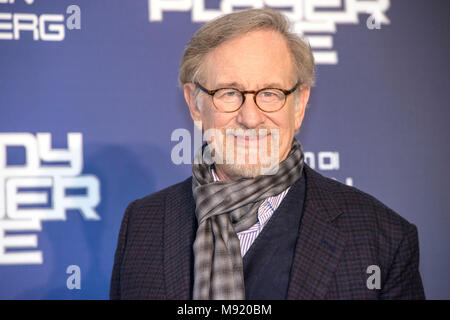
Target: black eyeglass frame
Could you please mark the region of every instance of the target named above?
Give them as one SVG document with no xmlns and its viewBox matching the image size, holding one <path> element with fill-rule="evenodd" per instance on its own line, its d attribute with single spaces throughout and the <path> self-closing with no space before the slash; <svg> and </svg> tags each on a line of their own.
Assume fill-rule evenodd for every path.
<svg viewBox="0 0 450 320">
<path fill-rule="evenodd" d="M 212 90 L 207 89 L 197 82 L 193 83 L 201 90 L 212 97 L 212 101 L 215 108 L 220 112 L 226 113 L 230 113 L 235 112 L 240 109 L 245 102 L 246 94 L 253 94 L 253 99 L 255 104 L 260 110 L 264 112 L 271 113 L 276 112 L 280 110 L 285 106 L 287 99 L 289 95 L 296 91 L 300 84 L 298 81 L 293 88 L 289 90 L 278 88 L 274 88 L 270 87 L 257 90 L 241 90 L 236 88 L 230 87 L 224 87 Z M 224 89 L 232 89 L 238 91 L 243 97 L 241 105 L 234 110 L 230 111 L 222 111 L 215 105 L 214 101 L 214 97 L 215 93 Z M 272 90 L 277 90 L 282 91 L 285 97 L 282 106 L 275 110 L 267 111 L 261 108 L 256 101 L 256 98 L 259 92 L 266 90 Z"/>
</svg>

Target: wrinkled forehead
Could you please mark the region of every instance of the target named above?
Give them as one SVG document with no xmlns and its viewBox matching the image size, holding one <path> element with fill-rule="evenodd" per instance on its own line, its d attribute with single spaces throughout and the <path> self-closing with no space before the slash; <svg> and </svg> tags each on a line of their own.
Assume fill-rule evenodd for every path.
<svg viewBox="0 0 450 320">
<path fill-rule="evenodd" d="M 211 88 L 216 88 L 226 84 L 232 83 L 237 84 L 240 89 L 253 90 L 271 86 L 276 86 L 282 88 L 287 88 L 292 86 L 295 78 L 292 56 L 286 41 L 284 37 L 276 31 L 268 30 L 259 30 L 237 37 L 222 44 L 207 54 L 202 67 L 202 77 L 205 84 Z"/>
</svg>

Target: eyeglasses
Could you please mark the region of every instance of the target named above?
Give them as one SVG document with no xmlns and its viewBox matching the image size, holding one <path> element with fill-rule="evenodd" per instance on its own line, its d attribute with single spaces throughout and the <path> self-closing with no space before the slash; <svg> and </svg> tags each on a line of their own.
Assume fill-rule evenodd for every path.
<svg viewBox="0 0 450 320">
<path fill-rule="evenodd" d="M 208 90 L 198 83 L 194 83 L 198 88 L 212 97 L 213 105 L 218 111 L 226 113 L 231 113 L 240 109 L 245 102 L 246 94 L 253 94 L 253 100 L 260 110 L 267 112 L 276 112 L 283 108 L 286 102 L 287 96 L 294 92 L 298 88 L 299 84 L 298 82 L 292 89 L 287 90 L 276 88 L 263 88 L 259 90 L 250 90 L 244 91 L 234 88 L 221 88 L 213 90 Z"/>
</svg>

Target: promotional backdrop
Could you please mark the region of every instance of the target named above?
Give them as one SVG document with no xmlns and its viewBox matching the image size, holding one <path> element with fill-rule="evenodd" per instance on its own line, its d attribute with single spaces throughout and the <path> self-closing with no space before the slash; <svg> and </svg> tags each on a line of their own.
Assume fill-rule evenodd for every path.
<svg viewBox="0 0 450 320">
<path fill-rule="evenodd" d="M 195 133 L 181 90 L 177 86 L 178 69 L 183 50 L 193 33 L 205 22 L 225 13 L 252 7 L 272 7 L 285 12 L 293 22 L 295 30 L 309 41 L 317 61 L 317 77 L 303 124 L 297 137 L 303 145 L 308 164 L 324 175 L 360 189 L 374 196 L 418 227 L 420 246 L 420 269 L 427 299 L 450 299 L 450 177 L 448 168 L 450 121 L 449 66 L 450 2 L 446 0 L 179 0 L 72 0 L 0 0 L 0 299 L 107 299 L 118 232 L 125 208 L 131 201 L 183 180 L 191 175 Z M 181 155 L 178 151 L 181 144 L 193 147 Z"/>
</svg>

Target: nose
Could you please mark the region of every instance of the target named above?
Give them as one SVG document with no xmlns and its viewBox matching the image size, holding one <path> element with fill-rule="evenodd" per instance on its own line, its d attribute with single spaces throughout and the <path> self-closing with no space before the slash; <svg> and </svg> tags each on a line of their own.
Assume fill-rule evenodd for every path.
<svg viewBox="0 0 450 320">
<path fill-rule="evenodd" d="M 259 109 L 254 100 L 252 94 L 247 94 L 244 104 L 241 107 L 237 116 L 236 121 L 244 127 L 251 129 L 256 128 L 264 122 L 264 116 L 263 112 Z"/>
</svg>

